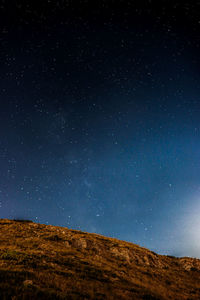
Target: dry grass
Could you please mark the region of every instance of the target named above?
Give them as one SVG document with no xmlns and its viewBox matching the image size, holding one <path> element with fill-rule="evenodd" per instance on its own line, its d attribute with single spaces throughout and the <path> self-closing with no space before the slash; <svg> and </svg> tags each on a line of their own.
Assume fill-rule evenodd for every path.
<svg viewBox="0 0 200 300">
<path fill-rule="evenodd" d="M 180 258 L 158 255 L 146 249 L 130 243 L 94 234 L 54 226 L 38 224 L 25 220 L 9 220 L 1 219 L 0 224 L 0 291 L 1 299 L 23 299 L 114 299 L 178 299 L 200 299 L 200 260 L 189 258 Z"/>
</svg>

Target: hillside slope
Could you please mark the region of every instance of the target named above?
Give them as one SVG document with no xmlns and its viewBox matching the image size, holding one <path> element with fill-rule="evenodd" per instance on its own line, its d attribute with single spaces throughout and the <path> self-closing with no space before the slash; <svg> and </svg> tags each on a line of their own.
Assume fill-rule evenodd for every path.
<svg viewBox="0 0 200 300">
<path fill-rule="evenodd" d="M 26 221 L 13 221 L 5 219 L 0 219 L 0 291 L 1 299 L 72 299 L 153 299 L 189 299 L 200 299 L 200 260 L 191 258 L 178 258 L 166 256 L 162 256 L 134 244 L 102 236 L 55 226 L 38 224 Z"/>
</svg>

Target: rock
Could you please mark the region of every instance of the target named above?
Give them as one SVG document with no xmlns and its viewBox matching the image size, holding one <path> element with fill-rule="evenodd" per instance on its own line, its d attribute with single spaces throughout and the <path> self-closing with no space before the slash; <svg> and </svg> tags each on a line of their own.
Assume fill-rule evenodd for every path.
<svg viewBox="0 0 200 300">
<path fill-rule="evenodd" d="M 26 280 L 22 283 L 26 286 L 28 286 L 33 285 L 33 281 L 31 280 Z"/>
</svg>

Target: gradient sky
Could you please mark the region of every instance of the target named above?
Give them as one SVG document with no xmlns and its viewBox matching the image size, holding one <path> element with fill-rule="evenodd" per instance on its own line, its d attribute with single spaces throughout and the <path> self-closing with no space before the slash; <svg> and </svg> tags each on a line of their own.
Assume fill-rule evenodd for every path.
<svg viewBox="0 0 200 300">
<path fill-rule="evenodd" d="M 200 5 L 197 0 L 195 5 L 188 1 L 135 1 L 41 1 L 40 5 L 26 1 L 19 0 L 10 6 L 5 1 L 1 3 L 0 29 L 0 218 L 23 218 L 46 224 L 57 225 L 105 235 L 133 242 L 162 254 L 200 257 L 200 53 Z"/>
</svg>

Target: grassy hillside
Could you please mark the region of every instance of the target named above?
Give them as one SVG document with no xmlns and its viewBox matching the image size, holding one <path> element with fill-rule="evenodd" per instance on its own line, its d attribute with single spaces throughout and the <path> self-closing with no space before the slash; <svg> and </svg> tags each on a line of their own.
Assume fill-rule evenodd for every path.
<svg viewBox="0 0 200 300">
<path fill-rule="evenodd" d="M 38 224 L 28 221 L 14 221 L 0 218 L 0 291 L 1 299 L 21 300 L 26 299 L 116 299 L 187 299 L 200 299 L 200 260 L 191 258 L 178 258 L 158 255 L 146 249 L 130 243 L 94 234 L 54 226 Z"/>
</svg>

